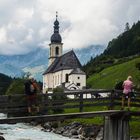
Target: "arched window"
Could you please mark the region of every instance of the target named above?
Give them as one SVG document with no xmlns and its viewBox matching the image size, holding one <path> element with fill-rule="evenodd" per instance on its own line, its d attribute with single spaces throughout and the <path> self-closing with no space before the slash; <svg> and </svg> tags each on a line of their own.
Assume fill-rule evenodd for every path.
<svg viewBox="0 0 140 140">
<path fill-rule="evenodd" d="M 55 49 L 55 54 L 58 55 L 59 55 L 59 49 L 58 45 Z"/>
</svg>

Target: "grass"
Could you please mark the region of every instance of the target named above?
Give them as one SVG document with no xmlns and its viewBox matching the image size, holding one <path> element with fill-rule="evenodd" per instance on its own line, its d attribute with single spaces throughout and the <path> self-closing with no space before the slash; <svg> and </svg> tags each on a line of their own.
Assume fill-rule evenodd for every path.
<svg viewBox="0 0 140 140">
<path fill-rule="evenodd" d="M 69 120 L 70 121 L 65 121 L 65 124 L 73 122 L 73 121 L 82 123 L 83 124 L 92 124 L 99 125 L 103 125 L 104 121 L 104 118 L 102 117 L 96 117 L 92 118 L 88 118 L 84 119 L 86 118 L 82 119 L 84 118 L 81 119 L 81 118 Z M 140 137 L 140 117 L 132 117 L 132 119 L 130 119 L 130 135 L 133 137 Z M 106 110 L 109 108 L 106 106 L 95 106 L 93 107 L 84 107 L 83 112 L 99 111 Z M 66 109 L 65 108 L 64 113 L 74 113 L 79 112 L 79 108 L 73 108 L 71 109 Z M 136 107 L 131 107 L 131 111 L 138 111 L 138 108 Z M 120 106 L 116 106 L 115 105 L 114 110 L 120 110 L 121 107 Z M 86 103 L 88 103 L 87 101 Z M 121 102 L 120 103 L 121 105 Z"/>
<path fill-rule="evenodd" d="M 107 68 L 100 72 L 101 73 L 94 74 L 89 78 L 87 80 L 87 85 L 89 85 L 93 88 L 102 89 L 112 89 L 114 87 L 117 82 L 123 81 L 128 77 L 126 76 L 131 75 L 133 77 L 133 81 L 135 85 L 137 85 L 138 88 L 140 88 L 140 70 L 137 69 L 136 66 L 137 63 L 140 63 L 140 58 L 137 58 L 130 61 L 117 65 Z M 140 116 L 138 119 L 132 118 L 134 119 L 130 120 L 130 130 L 131 136 L 136 137 L 140 137 Z M 138 109 L 133 107 L 132 107 L 132 108 L 130 109 L 134 111 Z M 115 108 L 118 109 L 118 107 Z"/>
<path fill-rule="evenodd" d="M 87 85 L 89 85 L 93 88 L 95 88 L 100 89 L 98 88 L 107 89 L 112 89 L 115 85 L 116 83 L 120 81 L 124 81 L 128 76 L 129 75 L 131 75 L 133 78 L 134 84 L 138 86 L 140 86 L 140 70 L 137 69 L 136 66 L 137 63 L 140 63 L 140 58 L 136 58 L 136 59 L 130 61 L 117 65 L 107 68 L 100 72 L 101 73 L 94 74 L 87 79 Z"/>
<path fill-rule="evenodd" d="M 140 138 L 140 117 L 132 117 L 132 119 L 130 121 L 130 135 L 137 138 Z"/>
</svg>

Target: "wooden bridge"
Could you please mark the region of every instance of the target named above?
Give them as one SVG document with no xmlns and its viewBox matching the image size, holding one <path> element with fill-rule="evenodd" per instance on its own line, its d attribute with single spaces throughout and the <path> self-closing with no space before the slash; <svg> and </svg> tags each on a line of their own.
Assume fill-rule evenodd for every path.
<svg viewBox="0 0 140 140">
<path fill-rule="evenodd" d="M 4 119 L 0 119 L 0 123 L 14 123 L 23 122 L 40 121 L 38 122 L 46 121 L 63 120 L 77 118 L 92 118 L 97 116 L 104 117 L 104 140 L 128 140 L 130 139 L 129 132 L 129 118 L 132 116 L 140 116 L 140 112 L 136 110 L 140 105 L 140 93 L 135 93 L 136 97 L 131 99 L 131 107 L 132 105 L 135 111 L 122 111 L 120 110 L 121 104 L 121 97 L 122 91 L 110 90 L 83 90 L 81 91 L 68 91 L 64 93 L 46 94 L 38 94 L 38 99 L 41 112 L 45 113 L 45 115 L 37 116 L 24 116 L 22 115 L 27 113 L 27 106 L 26 99 L 25 95 L 18 95 L 0 96 L 0 112 L 7 113 L 9 114 L 9 116 L 14 115 L 19 117 L 11 117 Z M 70 110 L 74 108 L 78 111 L 79 109 L 79 113 L 56 114 L 53 114 L 49 115 L 49 113 L 65 111 L 65 109 Z M 85 112 L 87 108 L 90 108 L 91 112 Z M 98 112 L 97 108 L 99 108 Z"/>
</svg>

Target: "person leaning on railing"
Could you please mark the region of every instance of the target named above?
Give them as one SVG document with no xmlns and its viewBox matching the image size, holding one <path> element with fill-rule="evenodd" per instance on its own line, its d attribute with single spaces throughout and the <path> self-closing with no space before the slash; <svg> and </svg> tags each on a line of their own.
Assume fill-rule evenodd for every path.
<svg viewBox="0 0 140 140">
<path fill-rule="evenodd" d="M 122 111 L 124 109 L 125 99 L 128 98 L 128 103 L 127 101 L 128 109 L 129 111 L 130 109 L 130 103 L 132 90 L 134 86 L 132 80 L 132 76 L 128 76 L 127 80 L 124 81 L 122 87 L 123 85 L 123 89 L 122 102 L 122 109 L 121 107 Z"/>
</svg>

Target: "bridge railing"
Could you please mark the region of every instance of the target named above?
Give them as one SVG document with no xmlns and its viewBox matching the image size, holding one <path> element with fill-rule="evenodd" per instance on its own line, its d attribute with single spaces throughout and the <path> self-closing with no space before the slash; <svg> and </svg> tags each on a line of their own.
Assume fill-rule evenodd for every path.
<svg viewBox="0 0 140 140">
<path fill-rule="evenodd" d="M 40 109 L 47 112 L 48 110 L 65 109 L 78 109 L 77 112 L 79 109 L 79 112 L 85 111 L 86 108 L 90 108 L 90 110 L 94 111 L 94 108 L 97 112 L 97 108 L 102 109 L 112 109 L 118 107 L 120 110 L 121 102 L 122 91 L 116 90 L 83 90 L 81 91 L 65 91 L 65 93 L 55 93 L 41 94 L 43 93 L 38 94 L 37 98 L 39 102 Z M 7 113 L 14 113 L 27 112 L 27 103 L 26 96 L 23 94 L 19 94 L 15 95 L 1 95 L 0 98 L 0 112 Z M 131 102 L 131 106 L 136 107 L 140 107 L 140 93 L 136 93 L 136 92 L 133 94 L 137 95 L 133 98 L 132 96 Z M 53 99 L 54 94 L 61 96 L 65 95 L 68 98 Z"/>
</svg>

